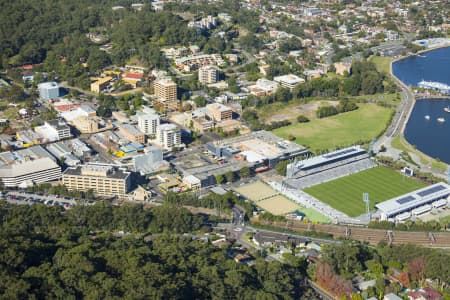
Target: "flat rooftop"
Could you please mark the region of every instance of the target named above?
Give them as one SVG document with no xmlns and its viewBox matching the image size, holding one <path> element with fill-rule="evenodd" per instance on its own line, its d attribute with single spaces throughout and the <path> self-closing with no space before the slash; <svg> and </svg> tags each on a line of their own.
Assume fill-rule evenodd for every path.
<svg viewBox="0 0 450 300">
<path fill-rule="evenodd" d="M 359 146 L 354 146 L 325 154 L 324 154 L 307 159 L 298 162 L 297 167 L 301 169 L 306 169 L 326 163 L 343 159 L 353 156 L 357 154 L 363 154 L 367 152 Z"/>
<path fill-rule="evenodd" d="M 298 144 L 282 139 L 267 131 L 262 130 L 262 131 L 253 132 L 237 137 L 218 142 L 213 142 L 214 146 L 219 146 L 223 148 L 234 149 L 240 150 L 240 152 L 244 152 L 244 151 L 256 153 L 256 154 L 265 158 L 272 159 L 293 154 L 297 155 L 308 152 L 307 151 L 306 147 L 298 145 Z"/>
<path fill-rule="evenodd" d="M 426 187 L 398 197 L 393 198 L 389 200 L 376 204 L 375 207 L 382 211 L 388 216 L 396 215 L 413 209 L 440 199 L 448 197 L 450 194 L 450 186 L 445 183 L 436 183 L 436 184 Z"/>
<path fill-rule="evenodd" d="M 113 165 L 103 164 L 88 164 L 86 165 L 78 166 L 76 167 L 68 168 L 64 171 L 63 175 L 82 176 L 104 177 L 116 179 L 125 179 L 130 176 L 130 172 L 125 171 Z"/>
</svg>

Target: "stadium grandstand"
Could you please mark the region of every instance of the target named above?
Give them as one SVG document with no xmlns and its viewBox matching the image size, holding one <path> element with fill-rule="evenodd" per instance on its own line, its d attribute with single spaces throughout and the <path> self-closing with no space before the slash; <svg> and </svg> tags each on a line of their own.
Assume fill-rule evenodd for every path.
<svg viewBox="0 0 450 300">
<path fill-rule="evenodd" d="M 448 205 L 448 199 L 450 195 L 450 185 L 443 183 L 438 183 L 415 191 L 383 202 L 376 204 L 375 206 L 380 212 L 381 220 L 391 220 L 404 221 L 412 215 L 417 216 L 427 212 L 434 208 L 444 207 Z"/>
<path fill-rule="evenodd" d="M 287 166 L 287 178 L 284 183 L 289 187 L 294 188 L 301 189 L 355 173 L 374 167 L 376 165 L 370 158 L 369 153 L 359 146 L 353 146 L 348 148 L 342 149 L 336 151 L 299 161 L 295 161 Z"/>
</svg>

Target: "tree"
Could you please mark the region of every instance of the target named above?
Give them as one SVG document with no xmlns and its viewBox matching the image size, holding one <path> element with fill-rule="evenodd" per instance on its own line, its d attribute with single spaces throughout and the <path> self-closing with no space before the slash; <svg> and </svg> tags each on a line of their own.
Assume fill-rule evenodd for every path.
<svg viewBox="0 0 450 300">
<path fill-rule="evenodd" d="M 310 121 L 307 117 L 303 115 L 299 115 L 297 118 L 297 122 L 300 123 L 306 123 Z"/>
<path fill-rule="evenodd" d="M 229 181 L 230 183 L 233 182 L 235 177 L 234 172 L 230 171 L 229 171 L 225 173 L 225 177 L 228 183 Z"/>
<path fill-rule="evenodd" d="M 220 184 L 224 182 L 224 176 L 220 174 L 216 174 L 218 175 L 215 175 L 215 178 L 216 184 Z"/>
<path fill-rule="evenodd" d="M 249 167 L 247 166 L 243 166 L 245 167 L 241 168 L 240 173 L 240 177 L 242 178 L 246 178 L 250 176 L 251 175 L 251 171 Z"/>
<path fill-rule="evenodd" d="M 423 257 L 419 257 L 412 260 L 408 263 L 408 271 L 412 280 L 416 282 L 421 282 L 424 280 L 425 276 L 425 271 L 426 261 L 424 257 L 422 256 Z"/>
<path fill-rule="evenodd" d="M 284 176 L 286 176 L 287 168 L 287 166 L 289 162 L 286 160 L 278 162 L 276 166 L 275 165 L 275 169 L 279 175 Z"/>
</svg>

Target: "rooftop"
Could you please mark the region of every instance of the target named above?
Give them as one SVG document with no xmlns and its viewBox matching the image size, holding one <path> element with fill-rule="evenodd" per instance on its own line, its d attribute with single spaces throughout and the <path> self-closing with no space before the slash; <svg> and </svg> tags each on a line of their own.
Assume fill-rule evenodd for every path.
<svg viewBox="0 0 450 300">
<path fill-rule="evenodd" d="M 321 165 L 321 164 L 338 160 L 346 158 L 356 154 L 362 154 L 367 152 L 359 146 L 352 146 L 352 147 L 341 149 L 336 151 L 306 159 L 299 162 L 298 163 L 297 167 L 300 167 L 300 169 L 305 169 L 313 167 L 317 165 Z"/>
<path fill-rule="evenodd" d="M 436 183 L 436 184 L 426 187 L 398 197 L 393 198 L 389 200 L 376 204 L 375 207 L 387 214 L 389 216 L 398 214 L 403 212 L 429 203 L 436 200 L 450 196 L 450 186 L 445 183 Z"/>
<path fill-rule="evenodd" d="M 58 84 L 55 82 L 46 82 L 38 84 L 38 89 L 45 88 L 53 88 L 58 87 Z"/>
<path fill-rule="evenodd" d="M 96 164 L 93 163 L 85 165 L 69 168 L 64 171 L 63 175 L 85 176 L 100 177 L 106 177 L 114 179 L 125 179 L 130 176 L 130 172 L 128 172 L 113 165 L 103 164 Z"/>
</svg>

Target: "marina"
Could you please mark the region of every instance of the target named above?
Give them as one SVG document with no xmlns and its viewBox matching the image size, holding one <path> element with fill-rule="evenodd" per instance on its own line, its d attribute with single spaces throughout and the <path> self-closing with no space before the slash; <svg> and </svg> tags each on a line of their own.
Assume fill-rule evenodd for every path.
<svg viewBox="0 0 450 300">
<path fill-rule="evenodd" d="M 446 96 L 428 95 L 424 93 L 421 99 L 416 100 L 413 109 L 405 127 L 404 136 L 408 143 L 427 155 L 446 163 L 450 163 L 450 125 L 447 121 L 447 113 L 450 113 L 450 67 L 450 47 L 433 50 L 421 54 L 422 58 L 416 55 L 410 56 L 404 59 L 394 62 L 392 66 L 393 74 L 408 86 L 418 86 L 425 89 L 431 89 L 439 91 Z"/>
<path fill-rule="evenodd" d="M 445 84 L 440 82 L 426 81 L 423 80 L 418 83 L 418 87 L 435 90 L 440 92 L 444 94 L 450 94 L 450 85 Z M 450 108 L 449 111 L 450 113 Z"/>
</svg>

